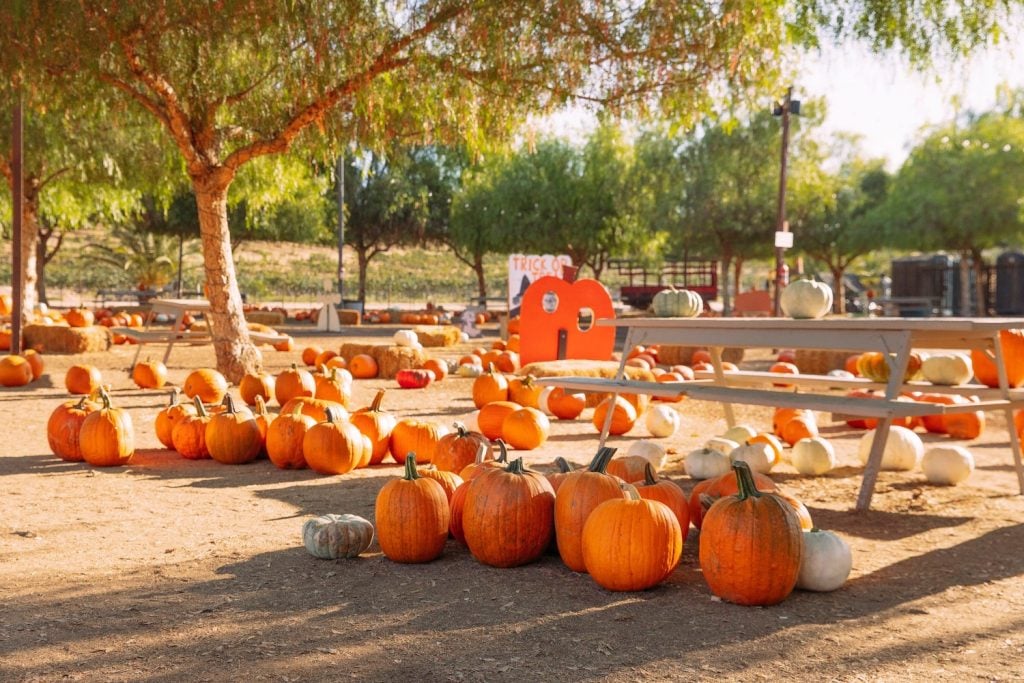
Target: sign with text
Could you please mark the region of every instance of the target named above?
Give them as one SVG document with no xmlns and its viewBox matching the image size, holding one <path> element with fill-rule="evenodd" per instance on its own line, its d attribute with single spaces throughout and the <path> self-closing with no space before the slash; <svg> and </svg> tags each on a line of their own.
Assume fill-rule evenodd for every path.
<svg viewBox="0 0 1024 683">
<path fill-rule="evenodd" d="M 563 274 L 563 266 L 572 266 L 572 259 L 567 255 L 537 255 L 511 254 L 508 261 L 509 279 L 508 298 L 509 318 L 513 317 L 519 314 L 523 296 L 531 283 L 542 277 L 549 276 L 561 278 Z"/>
</svg>

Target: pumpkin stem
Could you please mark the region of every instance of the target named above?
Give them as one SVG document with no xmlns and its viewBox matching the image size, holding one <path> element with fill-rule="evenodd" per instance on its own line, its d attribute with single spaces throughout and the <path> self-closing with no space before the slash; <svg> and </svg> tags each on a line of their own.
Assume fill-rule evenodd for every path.
<svg viewBox="0 0 1024 683">
<path fill-rule="evenodd" d="M 101 386 L 98 392 L 98 397 L 102 403 L 102 409 L 107 410 L 111 409 L 111 401 L 110 397 L 105 388 Z"/>
<path fill-rule="evenodd" d="M 198 395 L 194 397 L 193 401 L 196 408 L 197 414 L 200 417 L 207 417 L 207 412 L 205 406 L 202 401 Z"/>
<path fill-rule="evenodd" d="M 226 414 L 235 414 L 237 411 L 234 402 L 233 398 L 230 394 L 226 394 L 222 400 L 222 404 L 226 409 Z"/>
<path fill-rule="evenodd" d="M 256 414 L 259 415 L 267 415 L 267 411 L 265 402 L 262 395 L 258 394 L 255 396 Z"/>
<path fill-rule="evenodd" d="M 462 422 L 456 421 L 453 423 L 453 427 L 456 431 L 458 437 L 461 438 L 466 437 L 468 433 L 466 426 Z"/>
<path fill-rule="evenodd" d="M 377 391 L 377 392 L 374 398 L 371 403 L 367 412 L 380 412 L 380 409 L 385 392 L 384 388 Z"/>
<path fill-rule="evenodd" d="M 75 404 L 74 408 L 80 410 L 84 410 L 85 406 L 85 403 L 89 400 L 89 396 L 82 396 L 79 400 L 77 404 Z"/>
<path fill-rule="evenodd" d="M 762 496 L 758 490 L 751 471 L 748 464 L 743 461 L 737 461 L 731 464 L 736 475 L 739 490 L 737 496 L 738 500 L 744 500 L 749 497 L 756 498 Z"/>
<path fill-rule="evenodd" d="M 420 477 L 417 471 L 416 462 L 416 457 L 414 452 L 410 452 L 406 455 L 405 464 L 405 473 L 403 478 L 406 480 L 414 480 L 420 478 Z"/>
<path fill-rule="evenodd" d="M 608 464 L 614 455 L 617 449 L 613 447 L 606 447 L 600 448 L 588 467 L 588 471 L 604 473 Z"/>
<path fill-rule="evenodd" d="M 180 390 L 176 387 L 172 387 L 170 394 L 170 401 L 168 407 L 172 407 L 178 404 L 180 400 Z"/>
<path fill-rule="evenodd" d="M 641 500 L 642 498 L 635 486 L 626 482 L 620 483 L 620 488 L 623 492 L 625 498 L 634 501 Z"/>
<path fill-rule="evenodd" d="M 568 473 L 574 471 L 571 465 L 563 456 L 557 456 L 554 461 L 559 473 Z"/>
<path fill-rule="evenodd" d="M 501 438 L 497 438 L 494 443 L 498 445 L 499 450 L 499 454 L 495 461 L 503 464 L 508 462 L 508 453 L 507 446 Z"/>
<path fill-rule="evenodd" d="M 645 474 L 644 485 L 649 486 L 655 485 L 658 481 L 655 473 L 653 465 L 648 461 L 645 465 Z"/>
<path fill-rule="evenodd" d="M 509 462 L 506 471 L 510 473 L 517 474 L 526 474 L 526 469 L 521 456 Z"/>
<path fill-rule="evenodd" d="M 339 421 L 340 415 L 333 407 L 326 407 L 324 413 L 325 411 L 325 422 L 331 423 Z"/>
</svg>

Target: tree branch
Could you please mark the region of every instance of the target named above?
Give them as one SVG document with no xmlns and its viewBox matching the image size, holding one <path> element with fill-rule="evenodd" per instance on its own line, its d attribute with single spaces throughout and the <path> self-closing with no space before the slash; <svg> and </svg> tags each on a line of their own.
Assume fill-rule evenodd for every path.
<svg viewBox="0 0 1024 683">
<path fill-rule="evenodd" d="M 72 167 L 67 166 L 55 171 L 41 180 L 38 184 L 39 191 L 49 183 L 54 180 L 58 177 L 72 170 Z"/>
</svg>

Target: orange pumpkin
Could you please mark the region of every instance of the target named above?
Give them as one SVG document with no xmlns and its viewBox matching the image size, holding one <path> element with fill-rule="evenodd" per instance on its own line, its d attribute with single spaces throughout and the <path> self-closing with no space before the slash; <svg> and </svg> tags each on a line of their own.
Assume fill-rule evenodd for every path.
<svg viewBox="0 0 1024 683">
<path fill-rule="evenodd" d="M 361 379 L 369 379 L 376 378 L 379 373 L 379 368 L 376 360 L 371 356 L 367 354 L 359 354 L 349 359 L 348 368 L 354 378 Z"/>
<path fill-rule="evenodd" d="M 103 467 L 124 465 L 129 462 L 135 451 L 133 426 L 129 413 L 119 408 L 114 408 L 106 391 L 101 390 L 99 395 L 102 406 L 86 415 L 82 423 L 79 434 L 79 445 L 83 460 L 91 465 Z"/>
<path fill-rule="evenodd" d="M 315 387 L 314 398 L 332 401 L 348 407 L 351 399 L 352 385 L 352 376 L 347 370 L 334 367 L 329 369 L 325 367 L 323 374 L 314 376 Z"/>
<path fill-rule="evenodd" d="M 738 493 L 738 484 L 736 475 L 730 471 L 725 474 L 698 482 L 691 491 L 689 501 L 690 521 L 697 529 L 701 528 L 706 509 L 702 495 L 712 502 L 724 496 L 732 495 Z M 773 491 L 777 488 L 773 480 L 764 474 L 754 473 L 755 482 L 759 491 Z"/>
<path fill-rule="evenodd" d="M 548 393 L 547 402 L 548 409 L 556 418 L 565 420 L 576 419 L 582 412 L 586 406 L 586 398 L 584 394 L 580 393 L 567 394 L 566 390 L 560 387 L 555 387 Z"/>
<path fill-rule="evenodd" d="M 359 465 L 364 459 L 368 462 L 372 447 L 367 439 L 356 427 L 346 420 L 339 419 L 334 410 L 328 409 L 325 421 L 310 427 L 303 436 L 303 456 L 309 468 L 321 474 L 332 475 L 345 474 Z"/>
<path fill-rule="evenodd" d="M 102 377 L 100 371 L 95 366 L 82 364 L 71 366 L 67 371 L 65 377 L 65 385 L 68 391 L 73 394 L 79 394 L 90 395 L 96 392 L 102 384 Z"/>
<path fill-rule="evenodd" d="M 508 381 L 508 399 L 525 407 L 538 408 L 539 397 L 543 388 L 536 383 L 536 378 L 532 375 L 527 375 L 524 377 L 516 377 Z"/>
<path fill-rule="evenodd" d="M 415 453 L 417 460 L 426 463 L 432 462 L 439 440 L 448 432 L 448 428 L 443 425 L 433 422 L 407 418 L 398 421 L 391 433 L 389 449 L 396 462 L 404 462 L 409 453 Z"/>
<path fill-rule="evenodd" d="M 503 440 L 514 448 L 522 450 L 533 450 L 546 442 L 550 432 L 550 423 L 547 417 L 539 409 L 532 407 L 522 407 L 508 414 L 503 421 L 501 427 L 501 433 Z"/>
<path fill-rule="evenodd" d="M 475 378 L 472 388 L 472 396 L 475 406 L 479 409 L 491 402 L 508 400 L 508 381 L 505 376 L 497 371 L 493 364 L 488 364 L 488 371 Z"/>
<path fill-rule="evenodd" d="M 315 366 L 316 360 L 325 350 L 321 347 L 316 345 L 312 345 L 304 348 L 301 354 L 301 361 L 307 366 Z"/>
<path fill-rule="evenodd" d="M 621 396 L 610 397 L 602 401 L 595 409 L 592 419 L 592 423 L 599 432 L 603 430 L 609 410 L 611 410 L 612 414 L 608 433 L 612 435 L 621 435 L 631 431 L 637 419 L 637 411 L 633 404 Z"/>
<path fill-rule="evenodd" d="M 167 378 L 167 369 L 163 362 L 147 360 L 136 364 L 132 370 L 132 378 L 136 385 L 145 389 L 157 389 L 161 388 L 165 385 Z"/>
<path fill-rule="evenodd" d="M 318 370 L 322 370 L 331 359 L 337 357 L 338 353 L 335 351 L 327 348 L 315 357 L 313 365 Z"/>
<path fill-rule="evenodd" d="M 574 571 L 581 572 L 585 570 L 582 546 L 582 537 L 584 525 L 588 516 L 595 508 L 606 500 L 622 498 L 624 494 L 615 478 L 605 472 L 608 464 L 615 452 L 614 448 L 605 447 L 600 449 L 586 469 L 568 473 L 559 487 L 555 498 L 554 513 L 555 536 L 559 553 L 564 563 Z"/>
<path fill-rule="evenodd" d="M 258 372 L 256 373 L 247 373 L 242 379 L 239 384 L 239 393 L 243 401 L 248 405 L 255 405 L 257 396 L 262 397 L 264 401 L 268 401 L 275 396 L 275 377 L 267 372 Z"/>
<path fill-rule="evenodd" d="M 91 311 L 84 309 L 72 308 L 63 316 L 70 327 L 77 328 L 88 327 L 94 324 L 94 315 Z"/>
<path fill-rule="evenodd" d="M 299 368 L 294 362 L 290 368 L 279 373 L 275 380 L 274 388 L 275 398 L 282 407 L 286 405 L 290 399 L 301 397 L 314 397 L 316 388 L 315 379 L 309 371 Z"/>
<path fill-rule="evenodd" d="M 650 462 L 647 458 L 637 455 L 625 455 L 618 457 L 612 458 L 609 462 L 606 470 L 608 474 L 617 477 L 627 483 L 639 482 L 644 480 L 646 469 Z"/>
<path fill-rule="evenodd" d="M 250 462 L 258 457 L 263 446 L 263 439 L 254 416 L 248 408 L 236 408 L 233 398 L 228 394 L 225 398 L 226 410 L 212 416 L 206 427 L 205 436 L 205 443 L 211 458 L 221 463 L 237 465 Z"/>
<path fill-rule="evenodd" d="M 557 493 L 561 485 L 567 477 L 574 469 L 570 463 L 562 456 L 557 456 L 554 462 L 556 467 L 555 471 L 546 475 L 547 478 L 557 496 Z"/>
<path fill-rule="evenodd" d="M 286 402 L 281 408 L 281 413 L 291 412 L 296 405 L 301 406 L 301 412 L 314 418 L 317 422 L 321 422 L 327 419 L 327 410 L 330 409 L 334 411 L 337 418 L 347 420 L 349 419 L 349 415 L 344 406 L 335 402 L 303 396 L 297 396 Z"/>
<path fill-rule="evenodd" d="M 157 413 L 155 420 L 155 432 L 158 439 L 166 448 L 174 449 L 172 436 L 174 427 L 183 417 L 196 413 L 191 403 L 180 403 L 180 391 L 174 387 L 171 392 L 169 405 Z"/>
<path fill-rule="evenodd" d="M 433 358 L 430 358 L 423 363 L 423 369 L 431 370 L 434 374 L 434 381 L 441 381 L 447 377 L 448 373 L 448 366 L 445 361 Z"/>
<path fill-rule="evenodd" d="M 999 331 L 999 338 L 1008 381 L 1008 386 L 1012 388 L 1024 385 L 1024 328 Z M 999 387 L 997 369 L 994 362 L 984 350 L 974 349 L 971 353 L 972 362 L 975 376 L 979 382 L 989 387 Z"/>
<path fill-rule="evenodd" d="M 44 366 L 42 355 L 34 349 L 27 349 L 22 355 L 31 367 L 32 373 L 32 380 L 38 379 L 43 374 Z"/>
<path fill-rule="evenodd" d="M 690 514 L 688 502 L 685 492 L 675 483 L 667 479 L 658 479 L 653 466 L 648 460 L 644 469 L 644 478 L 633 485 L 640 496 L 646 499 L 658 501 L 668 506 L 675 516 L 679 524 L 684 540 L 689 526 L 689 518 Z"/>
<path fill-rule="evenodd" d="M 219 404 L 227 393 L 228 385 L 226 379 L 219 371 L 212 369 L 197 369 L 190 373 L 186 378 L 183 388 L 184 394 L 190 398 L 199 397 L 205 404 Z"/>
<path fill-rule="evenodd" d="M 303 451 L 303 440 L 307 431 L 317 423 L 315 419 L 303 413 L 300 404 L 295 404 L 292 411 L 287 413 L 282 412 L 278 417 L 269 424 L 266 439 L 266 448 L 268 457 L 275 466 L 281 469 L 301 469 L 307 467 Z"/>
<path fill-rule="evenodd" d="M 493 459 L 493 447 L 489 440 L 482 433 L 469 431 L 462 423 L 456 422 L 454 426 L 454 431 L 440 438 L 436 447 L 432 461 L 438 470 L 460 473 L 469 465 L 474 463 L 480 448 L 484 449 L 484 460 Z"/>
<path fill-rule="evenodd" d="M 9 387 L 14 386 L 24 386 L 30 383 L 33 377 L 33 370 L 28 360 L 21 356 L 17 355 L 7 355 L 0 359 L 0 385 Z"/>
<path fill-rule="evenodd" d="M 420 476 L 432 479 L 440 484 L 450 505 L 450 503 L 455 491 L 463 482 L 460 476 L 455 472 L 439 470 L 432 464 L 418 470 Z"/>
<path fill-rule="evenodd" d="M 791 446 L 802 439 L 815 437 L 819 435 L 818 425 L 812 415 L 795 417 L 787 422 L 783 427 L 781 436 L 784 441 Z"/>
<path fill-rule="evenodd" d="M 389 452 L 391 434 L 397 422 L 395 416 L 381 409 L 382 401 L 386 391 L 380 388 L 369 406 L 355 411 L 349 419 L 371 442 L 371 457 L 369 465 L 380 464 Z"/>
<path fill-rule="evenodd" d="M 448 535 L 450 518 L 450 506 L 443 487 L 435 480 L 418 474 L 415 454 L 409 454 L 405 459 L 405 473 L 403 478 L 391 480 L 382 487 L 377 497 L 375 507 L 376 533 L 383 554 L 393 561 L 403 563 L 420 563 L 432 561 L 442 554 Z"/>
<path fill-rule="evenodd" d="M 193 400 L 194 412 L 181 415 L 172 429 L 172 440 L 173 448 L 183 457 L 187 459 L 206 459 L 210 457 L 206 444 L 206 427 L 211 418 L 200 398 L 196 396 Z"/>
<path fill-rule="evenodd" d="M 53 453 L 63 460 L 71 462 L 83 461 L 80 444 L 80 435 L 81 427 L 86 417 L 96 409 L 96 405 L 83 396 L 77 401 L 69 401 L 60 405 L 52 412 L 47 424 L 47 436 L 49 445 Z"/>
<path fill-rule="evenodd" d="M 779 374 L 790 374 L 795 375 L 799 374 L 799 370 L 797 366 L 790 362 L 779 361 L 775 363 L 769 368 L 769 372 Z M 773 386 L 784 388 L 793 386 L 792 384 L 786 383 L 773 383 Z"/>
<path fill-rule="evenodd" d="M 480 408 L 477 418 L 478 428 L 483 435 L 491 440 L 503 438 L 503 425 L 507 417 L 522 407 L 518 404 L 507 400 L 491 401 Z"/>
</svg>

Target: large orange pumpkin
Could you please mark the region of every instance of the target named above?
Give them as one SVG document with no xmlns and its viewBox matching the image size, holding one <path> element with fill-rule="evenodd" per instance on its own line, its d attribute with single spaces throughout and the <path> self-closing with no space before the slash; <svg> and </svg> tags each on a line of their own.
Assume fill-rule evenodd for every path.
<svg viewBox="0 0 1024 683">
<path fill-rule="evenodd" d="M 96 409 L 96 405 L 83 396 L 77 401 L 70 401 L 63 403 L 52 412 L 47 424 L 47 434 L 48 442 L 53 453 L 65 461 L 74 462 L 83 460 L 80 444 L 80 435 L 81 427 L 86 417 Z"/>
<path fill-rule="evenodd" d="M 227 393 L 228 387 L 226 379 L 219 371 L 207 368 L 194 370 L 187 376 L 183 388 L 184 394 L 190 398 L 199 397 L 205 404 L 219 404 Z"/>
<path fill-rule="evenodd" d="M 250 462 L 258 457 L 263 445 L 263 439 L 254 416 L 248 408 L 236 408 L 233 398 L 229 395 L 225 396 L 226 410 L 212 416 L 206 427 L 205 442 L 211 458 L 224 464 L 242 464 Z"/>
<path fill-rule="evenodd" d="M 78 364 L 70 367 L 67 371 L 65 377 L 65 385 L 69 392 L 73 394 L 79 394 L 90 395 L 97 391 L 102 383 L 102 377 L 99 369 L 94 366 L 85 364 Z"/>
<path fill-rule="evenodd" d="M 352 470 L 365 459 L 369 460 L 371 446 L 368 441 L 356 427 L 346 420 L 338 419 L 333 409 L 328 409 L 326 420 L 308 429 L 303 439 L 303 454 L 309 468 L 321 474 L 344 474 Z"/>
<path fill-rule="evenodd" d="M 1024 328 L 999 331 L 999 336 L 1009 387 L 1013 388 L 1024 385 Z M 999 387 L 997 369 L 993 359 L 983 350 L 974 349 L 971 353 L 972 362 L 975 376 L 979 382 L 989 387 Z"/>
<path fill-rule="evenodd" d="M 442 554 L 448 535 L 450 516 L 448 499 L 441 484 L 430 478 L 420 476 L 417 470 L 415 454 L 409 454 L 405 459 L 405 474 L 403 478 L 391 480 L 382 487 L 377 497 L 375 507 L 376 533 L 383 554 L 393 561 L 403 563 L 420 563 L 432 561 Z"/>
<path fill-rule="evenodd" d="M 352 376 L 346 369 L 334 367 L 328 368 L 324 366 L 322 373 L 314 376 L 315 387 L 314 398 L 329 400 L 348 407 L 351 399 L 352 387 Z"/>
<path fill-rule="evenodd" d="M 600 449 L 586 469 L 573 471 L 566 475 L 558 489 L 554 506 L 554 520 L 556 540 L 559 553 L 566 566 L 577 572 L 585 571 L 582 547 L 582 533 L 587 517 L 597 506 L 606 500 L 620 498 L 624 495 L 617 480 L 606 473 L 607 466 L 615 452 L 614 448 L 605 447 Z"/>
<path fill-rule="evenodd" d="M 550 421 L 539 409 L 532 407 L 522 407 L 507 415 L 502 423 L 501 430 L 502 437 L 505 442 L 514 448 L 522 450 L 534 450 L 545 443 L 550 433 Z"/>
<path fill-rule="evenodd" d="M 418 461 L 425 463 L 432 462 L 439 440 L 448 433 L 448 427 L 434 422 L 407 418 L 398 421 L 391 433 L 389 450 L 397 462 L 404 462 L 408 453 L 415 453 Z"/>
<path fill-rule="evenodd" d="M 385 389 L 379 389 L 369 406 L 356 411 L 351 415 L 350 420 L 370 441 L 372 450 L 370 465 L 380 464 L 389 452 L 391 434 L 397 422 L 396 417 L 392 414 L 382 410 L 381 406 L 385 393 Z"/>
<path fill-rule="evenodd" d="M 109 395 L 101 389 L 100 394 L 101 407 L 89 413 L 82 422 L 79 437 L 79 444 L 83 460 L 91 465 L 104 467 L 124 465 L 128 463 L 134 453 L 134 433 L 131 418 L 128 412 L 112 406 Z"/>
<path fill-rule="evenodd" d="M 488 365 L 488 370 L 475 379 L 472 388 L 472 395 L 475 407 L 479 409 L 489 403 L 508 400 L 508 381 L 503 374 L 499 373 L 493 365 Z"/>
<path fill-rule="evenodd" d="M 490 402 L 481 407 L 476 420 L 481 433 L 491 441 L 503 437 L 503 424 L 510 415 L 521 408 L 520 404 L 505 400 L 499 400 Z"/>
<path fill-rule="evenodd" d="M 307 466 L 303 452 L 303 440 L 307 431 L 316 424 L 316 420 L 312 417 L 303 413 L 300 404 L 295 404 L 293 410 L 287 413 L 283 412 L 269 424 L 267 433 L 266 448 L 268 457 L 275 466 L 281 469 L 301 469 Z"/>
<path fill-rule="evenodd" d="M 733 464 L 738 482 L 737 495 L 721 498 L 710 507 L 703 521 L 699 551 L 699 560 L 703 576 L 714 595 L 734 603 L 744 605 L 772 605 L 782 601 L 791 593 L 797 581 L 803 554 L 803 532 L 797 515 L 789 504 L 774 494 L 759 491 L 746 463 L 738 462 Z"/>
</svg>

